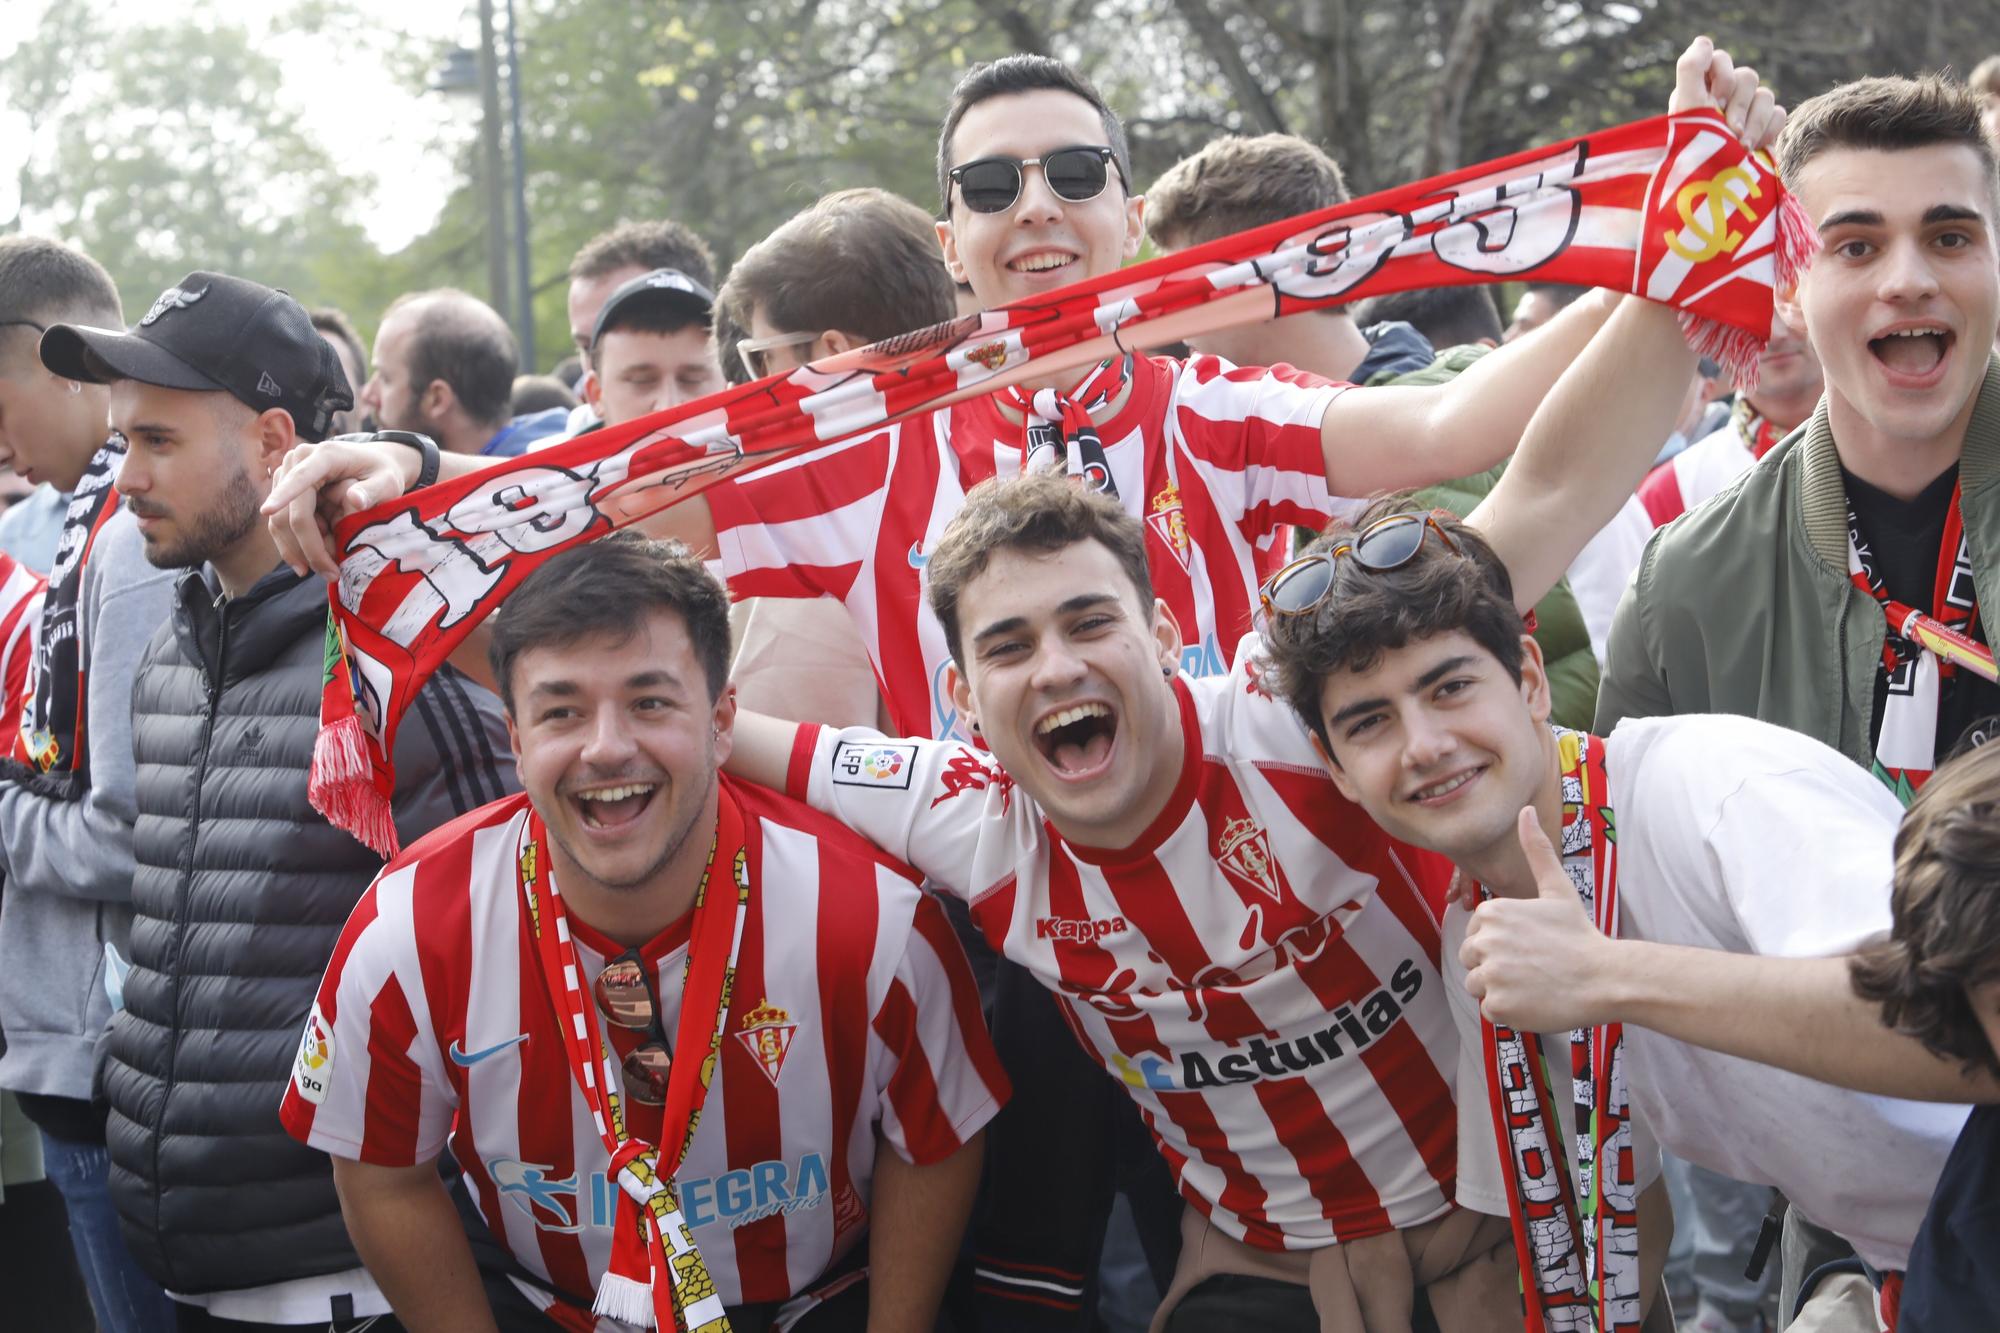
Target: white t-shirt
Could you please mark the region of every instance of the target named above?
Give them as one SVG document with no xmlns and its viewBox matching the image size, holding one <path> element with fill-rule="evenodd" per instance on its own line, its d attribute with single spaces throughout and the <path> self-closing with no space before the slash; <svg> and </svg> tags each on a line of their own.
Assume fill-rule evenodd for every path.
<svg viewBox="0 0 2000 1333">
<path fill-rule="evenodd" d="M 1606 766 L 1617 829 L 1621 934 L 1626 938 L 1764 956 L 1813 957 L 1846 954 L 1891 926 L 1892 841 L 1903 810 L 1879 781 L 1837 752 L 1798 732 L 1727 714 L 1623 721 L 1607 741 Z M 1627 1078 L 1635 1117 L 1666 1150 L 1737 1179 L 1776 1186 L 1811 1220 L 1843 1236 L 1877 1269 L 1901 1270 L 1967 1108 L 1859 1094 L 1627 1026 Z M 1466 1179 L 1478 1169 L 1473 1154 L 1461 1152 L 1459 1199 L 1471 1208 Z M 1461 1144 L 1468 1143 L 1467 1118 L 1485 1105 L 1461 1094 Z M 1446 954 L 1455 965 L 1457 948 L 1447 918 Z M 1490 1151 L 1478 1162 L 1499 1163 Z"/>
</svg>

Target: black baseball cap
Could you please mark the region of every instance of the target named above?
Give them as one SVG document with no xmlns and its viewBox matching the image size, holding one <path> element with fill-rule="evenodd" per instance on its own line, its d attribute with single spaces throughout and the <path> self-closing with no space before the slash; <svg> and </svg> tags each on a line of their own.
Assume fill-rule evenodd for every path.
<svg viewBox="0 0 2000 1333">
<path fill-rule="evenodd" d="M 353 406 L 353 392 L 332 346 L 314 329 L 304 308 L 285 292 L 229 275 L 193 272 L 165 291 L 126 333 L 69 324 L 50 326 L 39 344 L 44 365 L 65 378 L 98 384 L 126 379 L 177 390 L 228 393 L 257 412 L 280 407 L 291 416 L 299 436 L 309 442 L 324 439 L 335 414 Z"/>
<path fill-rule="evenodd" d="M 676 268 L 660 268 L 631 279 L 615 290 L 605 302 L 594 325 L 591 340 L 593 345 L 612 323 L 615 315 L 647 306 L 683 310 L 693 320 L 707 321 L 711 316 L 715 296 L 707 287 Z"/>
</svg>

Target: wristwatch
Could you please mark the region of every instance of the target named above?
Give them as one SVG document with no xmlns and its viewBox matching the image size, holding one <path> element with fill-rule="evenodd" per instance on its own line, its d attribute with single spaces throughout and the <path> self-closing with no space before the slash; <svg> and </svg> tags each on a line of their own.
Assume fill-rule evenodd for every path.
<svg viewBox="0 0 2000 1333">
<path fill-rule="evenodd" d="M 403 493 L 430 486 L 438 480 L 441 463 L 441 455 L 438 445 L 428 436 L 413 432 L 398 430 L 380 430 L 370 437 L 374 440 L 400 444 L 416 449 L 420 456 L 420 468 L 415 481 Z"/>
</svg>

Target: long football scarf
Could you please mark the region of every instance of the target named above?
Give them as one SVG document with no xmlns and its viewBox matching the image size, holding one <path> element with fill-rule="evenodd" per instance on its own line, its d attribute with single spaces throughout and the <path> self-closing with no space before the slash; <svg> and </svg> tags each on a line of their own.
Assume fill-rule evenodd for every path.
<svg viewBox="0 0 2000 1333">
<path fill-rule="evenodd" d="M 1117 491 L 1102 441 L 1089 414 L 1116 398 L 1130 380 L 1130 356 L 1123 355 L 1107 360 L 1067 392 L 1046 386 L 1030 393 L 1017 385 L 1003 391 L 1002 400 L 1025 414 L 1025 471 L 1059 471 L 1079 480 L 1086 489 L 1116 498 Z"/>
<path fill-rule="evenodd" d="M 1571 1069 L 1576 1176 L 1573 1181 L 1561 1147 L 1552 1082 L 1537 1037 L 1483 1021 L 1486 1070 L 1522 1279 L 1527 1333 L 1636 1333 L 1641 1324 L 1635 1175 L 1620 1024 L 1571 1032 Z M 1615 817 L 1609 806 L 1602 739 L 1556 728 L 1562 770 L 1562 864 L 1600 931 L 1615 938 L 1618 928 Z"/>
<path fill-rule="evenodd" d="M 526 906 L 544 981 L 557 1014 L 570 1070 L 610 1158 L 608 1175 L 618 1183 L 610 1264 L 596 1294 L 594 1313 L 635 1325 L 689 1333 L 730 1333 L 723 1306 L 678 1201 L 674 1178 L 691 1144 L 717 1064 L 733 989 L 749 893 L 742 815 L 725 790 L 718 802 L 718 825 L 693 910 L 682 1001 L 657 1145 L 631 1132 L 619 1093 L 620 1067 L 604 1037 L 594 1001 L 585 993 L 565 906 L 546 856 L 547 836 L 541 817 L 530 809 L 517 855 L 518 887 Z M 728 886 L 716 888 L 714 870 L 719 861 L 730 866 Z"/>
<path fill-rule="evenodd" d="M 101 531 L 118 509 L 119 496 L 113 484 L 126 447 L 121 436 L 113 436 L 93 457 L 72 494 L 47 582 L 40 636 L 31 670 L 32 697 L 25 702 L 9 753 L 0 762 L 0 776 L 38 794 L 60 800 L 80 800 L 89 785 L 87 746 L 87 662 L 80 621 L 80 605 L 87 564 Z"/>
<path fill-rule="evenodd" d="M 1955 483 L 1943 533 L 1929 616 L 1891 597 L 1872 563 L 1871 553 L 1851 504 L 1848 513 L 1850 579 L 1879 604 L 1888 625 L 1880 667 L 1888 683 L 1875 758 L 1881 775 L 1906 805 L 1930 775 L 1936 760 L 1937 730 L 1943 683 L 1962 667 L 1990 680 L 2000 679 L 1993 652 L 1971 636 L 1978 613 L 1969 549 L 1964 536 L 1960 486 Z"/>
<path fill-rule="evenodd" d="M 1748 377 L 1770 329 L 1774 285 L 1789 284 L 1812 244 L 1812 231 L 1764 156 L 1749 153 L 1714 111 L 1655 118 L 1479 165 L 1246 232 L 1006 306 L 913 332 L 558 445 L 348 516 L 334 530 L 341 569 L 333 600 L 311 800 L 329 819 L 387 856 L 397 844 L 389 809 L 395 730 L 414 693 L 470 630 L 548 556 L 655 513 L 725 478 L 964 399 L 1055 377 L 1193 334 L 1343 304 L 1380 292 L 1533 278 L 1613 288 L 1676 308 L 1695 348 Z"/>
</svg>

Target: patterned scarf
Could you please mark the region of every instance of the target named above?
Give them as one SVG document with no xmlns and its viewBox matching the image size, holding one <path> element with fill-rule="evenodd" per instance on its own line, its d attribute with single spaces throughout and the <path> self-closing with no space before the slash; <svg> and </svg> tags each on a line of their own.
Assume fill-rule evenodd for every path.
<svg viewBox="0 0 2000 1333">
<path fill-rule="evenodd" d="M 124 438 L 114 435 L 92 458 L 72 495 L 62 528 L 42 610 L 41 634 L 31 671 L 32 697 L 24 705 L 10 754 L 0 761 L 0 779 L 15 781 L 36 794 L 60 800 L 79 800 L 89 788 L 87 741 L 87 663 L 79 619 L 85 571 L 99 534 L 119 507 L 114 481 L 125 452 Z"/>
<path fill-rule="evenodd" d="M 749 892 L 741 813 L 725 792 L 718 802 L 718 825 L 695 901 L 680 1011 L 657 1145 L 634 1134 L 621 1105 L 619 1065 L 603 1035 L 595 1002 L 585 992 L 567 915 L 552 869 L 545 865 L 546 829 L 531 807 L 517 855 L 518 879 L 548 994 L 557 1012 L 569 1068 L 610 1157 L 608 1175 L 618 1183 L 610 1264 L 597 1292 L 593 1312 L 634 1325 L 688 1333 L 730 1333 L 721 1301 L 680 1207 L 673 1181 L 696 1132 L 703 1103 L 718 1063 L 732 992 Z M 718 856 L 730 864 L 735 892 L 708 893 Z"/>
<path fill-rule="evenodd" d="M 1068 392 L 1048 387 L 1030 393 L 1019 386 L 1008 387 L 1001 396 L 1004 402 L 1025 414 L 1025 472 L 1062 471 L 1072 478 L 1081 478 L 1085 489 L 1117 498 L 1117 491 L 1102 441 L 1090 418 L 1091 411 L 1113 401 L 1129 382 L 1131 361 L 1129 354 L 1105 361 Z"/>
<path fill-rule="evenodd" d="M 1755 460 L 1761 460 L 1783 437 L 1784 433 L 1750 404 L 1747 394 L 1740 394 L 1731 412 L 1733 425 Z"/>
<path fill-rule="evenodd" d="M 1876 747 L 1877 772 L 1906 805 L 1930 775 L 1935 762 L 1942 684 L 1962 666 L 1988 680 L 2000 679 L 1992 651 L 1972 638 L 1978 612 L 1969 550 L 1964 536 L 1960 486 L 1955 483 L 1946 520 L 1932 598 L 1934 614 L 1927 615 L 1891 598 L 1873 563 L 1872 554 L 1850 502 L 1848 512 L 1850 579 L 1880 605 L 1888 626 L 1881 662 L 1888 689 Z"/>
<path fill-rule="evenodd" d="M 1641 1324 L 1636 1185 L 1620 1024 L 1571 1032 L 1571 1068 L 1576 1175 L 1573 1181 L 1557 1136 L 1554 1089 L 1537 1038 L 1482 1020 L 1489 1087 L 1522 1277 L 1527 1333 L 1636 1333 Z M 1609 800 L 1602 739 L 1556 727 L 1562 774 L 1563 827 L 1560 851 L 1565 871 L 1603 934 L 1616 937 L 1618 925 L 1615 819 Z"/>
<path fill-rule="evenodd" d="M 1812 229 L 1763 156 L 1749 153 L 1713 111 L 1652 119 L 1501 159 L 1226 238 L 1003 307 L 890 339 L 561 444 L 348 516 L 334 530 L 342 570 L 333 593 L 319 736 L 310 789 L 315 808 L 386 856 L 397 846 L 389 805 L 395 732 L 413 695 L 469 631 L 548 556 L 654 513 L 726 477 L 1029 379 L 1044 380 L 1207 330 L 1349 303 L 1382 292 L 1534 277 L 1624 290 L 1676 308 L 1695 348 L 1748 376 L 1769 333 L 1774 286 L 1791 282 L 1813 243 Z M 1044 419 L 1070 421 L 1071 411 L 1055 400 Z M 1079 439 L 1076 467 L 1091 466 Z"/>
</svg>

